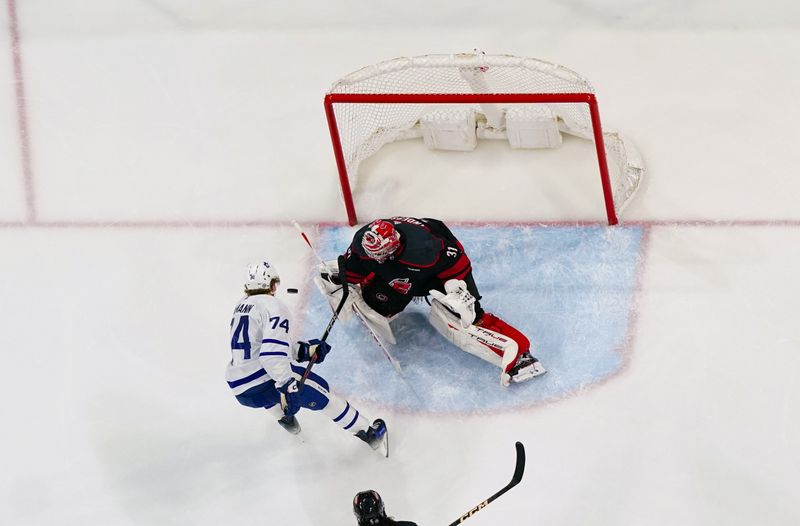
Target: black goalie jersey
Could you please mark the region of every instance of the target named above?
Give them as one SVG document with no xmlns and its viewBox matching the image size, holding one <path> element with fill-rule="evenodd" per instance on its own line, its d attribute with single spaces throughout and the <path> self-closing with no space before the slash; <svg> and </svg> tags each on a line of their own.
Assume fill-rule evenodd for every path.
<svg viewBox="0 0 800 526">
<path fill-rule="evenodd" d="M 471 294 L 478 300 L 480 296 L 472 276 L 471 261 L 465 253 L 462 245 L 441 221 L 428 218 L 393 217 L 385 220 L 393 225 L 400 235 L 400 248 L 382 263 L 368 256 L 362 246 L 362 239 L 369 226 L 365 226 L 357 231 L 345 255 L 346 281 L 362 285 L 363 298 L 371 308 L 385 316 L 391 316 L 402 311 L 414 297 L 426 297 L 429 290 L 436 289 L 444 292 L 444 283 L 451 279 L 464 280 Z M 482 310 L 476 301 L 476 313 L 479 319 Z"/>
</svg>

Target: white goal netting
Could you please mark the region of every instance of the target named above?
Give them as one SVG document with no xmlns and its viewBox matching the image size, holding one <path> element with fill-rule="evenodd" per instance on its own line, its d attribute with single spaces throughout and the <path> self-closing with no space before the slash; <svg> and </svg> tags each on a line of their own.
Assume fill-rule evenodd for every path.
<svg viewBox="0 0 800 526">
<path fill-rule="evenodd" d="M 435 119 L 437 113 L 470 110 L 476 123 L 478 138 L 505 138 L 512 111 L 515 115 L 540 112 L 544 107 L 556 124 L 559 132 L 594 141 L 595 135 L 590 105 L 584 102 L 557 102 L 557 96 L 565 94 L 588 94 L 594 104 L 594 90 L 587 79 L 567 68 L 541 60 L 503 55 L 470 54 L 432 55 L 398 58 L 363 68 L 342 78 L 331 86 L 328 96 L 350 95 L 349 102 L 334 101 L 335 121 L 350 187 L 355 187 L 360 164 L 389 142 L 420 136 L 421 119 Z M 611 196 L 606 196 L 606 202 L 613 201 L 613 208 L 617 216 L 630 201 L 639 186 L 644 170 L 643 162 L 634 144 L 614 131 L 602 131 Z M 438 94 L 445 94 L 453 96 L 494 95 L 490 101 L 450 104 L 423 98 Z M 514 97 L 521 94 L 542 94 L 546 102 L 521 103 Z M 602 176 L 604 162 L 599 152 Z M 406 95 L 402 100 L 392 95 Z M 596 121 L 599 128 L 599 112 Z"/>
</svg>

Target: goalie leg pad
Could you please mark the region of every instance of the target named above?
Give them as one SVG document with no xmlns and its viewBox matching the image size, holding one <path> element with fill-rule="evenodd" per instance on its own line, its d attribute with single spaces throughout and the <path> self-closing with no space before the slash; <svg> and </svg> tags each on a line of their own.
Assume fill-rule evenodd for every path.
<svg viewBox="0 0 800 526">
<path fill-rule="evenodd" d="M 519 353 L 519 346 L 515 340 L 491 329 L 485 327 L 473 325 L 463 328 L 461 324 L 460 317 L 454 314 L 435 298 L 431 303 L 429 321 L 437 331 L 450 341 L 463 350 L 493 364 L 501 369 L 501 383 L 507 386 L 507 372 L 513 365 Z"/>
<path fill-rule="evenodd" d="M 371 330 L 388 343 L 395 344 L 396 340 L 387 317 L 377 312 L 367 304 L 361 286 L 356 284 L 349 284 L 349 295 L 338 317 L 341 322 L 348 322 L 356 311 L 363 321 Z M 314 282 L 330 304 L 332 310 L 335 311 L 341 299 L 342 291 L 338 274 L 331 270 L 335 265 L 335 261 L 323 263 L 319 268 L 321 275 L 314 278 Z"/>
<path fill-rule="evenodd" d="M 353 294 L 354 298 L 353 307 L 361 316 L 362 320 L 382 339 L 391 344 L 396 344 L 396 339 L 390 324 L 390 319 L 377 312 L 369 306 L 363 298 L 358 286 L 352 287 L 359 290 L 357 294 Z"/>
<path fill-rule="evenodd" d="M 486 312 L 477 323 L 477 325 L 486 329 L 500 334 L 515 341 L 518 348 L 517 355 L 513 359 L 503 370 L 508 373 L 520 356 L 530 351 L 530 341 L 523 333 L 493 314 Z"/>
<path fill-rule="evenodd" d="M 501 383 L 507 387 L 511 382 L 522 382 L 543 374 L 547 371 L 537 359 L 530 354 L 530 341 L 523 333 L 493 314 L 486 312 L 479 321 L 478 325 L 486 329 L 500 333 L 514 340 L 518 346 L 517 355 L 507 361 L 501 376 Z"/>
</svg>

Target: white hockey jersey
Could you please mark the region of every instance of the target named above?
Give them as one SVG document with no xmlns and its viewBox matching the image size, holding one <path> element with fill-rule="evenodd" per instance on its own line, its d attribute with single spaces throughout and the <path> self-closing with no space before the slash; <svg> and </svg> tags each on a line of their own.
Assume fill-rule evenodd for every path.
<svg viewBox="0 0 800 526">
<path fill-rule="evenodd" d="M 226 379 L 234 394 L 238 395 L 252 387 L 274 380 L 277 387 L 284 385 L 292 376 L 291 361 L 296 359 L 297 346 L 291 336 L 291 323 L 288 309 L 281 300 L 267 294 L 258 294 L 242 298 L 234 310 L 230 332 L 231 338 L 230 343 L 232 358 L 226 369 Z"/>
</svg>

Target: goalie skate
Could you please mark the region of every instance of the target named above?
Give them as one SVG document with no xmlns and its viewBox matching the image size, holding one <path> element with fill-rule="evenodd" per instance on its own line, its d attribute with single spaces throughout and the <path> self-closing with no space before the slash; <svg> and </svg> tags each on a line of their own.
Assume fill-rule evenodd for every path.
<svg viewBox="0 0 800 526">
<path fill-rule="evenodd" d="M 509 371 L 508 375 L 510 382 L 518 383 L 526 381 L 546 373 L 547 371 L 539 361 L 528 352 L 526 352 L 520 356 L 516 363 Z"/>
</svg>

